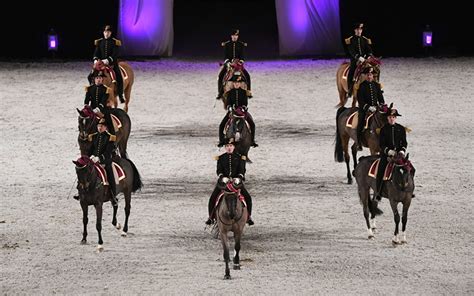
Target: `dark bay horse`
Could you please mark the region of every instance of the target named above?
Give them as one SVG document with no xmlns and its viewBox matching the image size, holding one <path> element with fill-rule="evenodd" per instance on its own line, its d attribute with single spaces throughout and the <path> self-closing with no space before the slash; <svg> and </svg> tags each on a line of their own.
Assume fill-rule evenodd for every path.
<svg viewBox="0 0 474 296">
<path fill-rule="evenodd" d="M 230 123 L 227 128 L 226 135 L 226 139 L 234 138 L 235 143 L 236 151 L 247 158 L 247 162 L 251 163 L 248 157 L 248 152 L 251 146 L 251 133 L 250 128 L 248 124 L 245 119 L 248 113 L 239 107 L 230 114 Z"/>
<path fill-rule="evenodd" d="M 380 59 L 370 56 L 362 63 L 357 66 L 354 76 L 357 80 L 354 82 L 352 107 L 356 107 L 357 103 L 357 90 L 361 82 L 365 80 L 366 76 L 365 74 L 361 74 L 365 68 L 370 67 L 374 67 L 374 78 L 377 83 L 380 79 L 380 66 L 381 64 Z M 348 97 L 348 84 L 347 77 L 350 64 L 349 62 L 343 62 L 339 67 L 336 73 L 336 83 L 339 95 L 339 102 L 336 107 L 343 107 L 347 103 Z"/>
<path fill-rule="evenodd" d="M 78 119 L 78 126 L 79 132 L 78 139 L 81 155 L 86 155 L 92 144 L 89 140 L 89 136 L 97 131 L 97 124 L 98 120 L 97 117 L 89 106 L 85 106 L 82 110 L 76 109 L 79 114 Z M 121 122 L 122 126 L 116 132 L 116 142 L 120 152 L 120 156 L 127 159 L 127 144 L 131 129 L 131 123 L 129 115 L 122 109 L 115 108 L 111 110 L 111 114 L 115 115 Z"/>
<path fill-rule="evenodd" d="M 393 164 L 393 169 L 391 179 L 384 181 L 384 186 L 382 190 L 382 196 L 388 198 L 394 215 L 395 229 L 392 241 L 395 244 L 406 243 L 406 227 L 408 215 L 408 211 L 410 206 L 415 186 L 414 181 L 414 168 L 408 159 L 409 155 L 404 158 L 399 154 L 390 160 Z M 366 157 L 361 157 L 355 171 L 355 176 L 358 186 L 360 201 L 362 205 L 369 238 L 374 238 L 373 230 L 375 227 L 375 216 L 383 213 L 378 207 L 378 201 L 370 196 L 370 188 L 375 191 L 376 185 L 376 181 L 375 177 L 369 176 L 369 170 L 374 162 L 380 156 L 368 156 Z M 399 237 L 399 227 L 400 217 L 397 206 L 401 202 L 403 206 L 402 221 L 402 237 L 400 241 Z M 369 213 L 371 214 L 372 224 L 369 221 Z"/>
<path fill-rule="evenodd" d="M 122 70 L 123 84 L 124 98 L 124 102 L 120 103 L 125 103 L 124 110 L 128 113 L 128 106 L 130 102 L 131 96 L 131 92 L 134 81 L 134 71 L 128 63 L 124 61 L 119 61 L 118 65 Z M 113 92 L 109 99 L 109 104 L 115 108 L 119 105 L 117 100 L 118 94 L 116 84 L 112 82 L 111 74 L 109 72 L 106 65 L 100 60 L 98 60 L 93 67 L 93 71 L 103 71 L 107 77 L 104 77 L 104 85 L 105 85 L 113 90 Z"/>
<path fill-rule="evenodd" d="M 350 170 L 350 155 L 348 151 L 349 144 L 349 140 L 352 139 L 353 143 L 351 147 L 354 165 L 354 170 L 357 165 L 357 127 L 358 121 L 356 117 L 352 119 L 353 126 L 347 126 L 348 120 L 351 115 L 359 109 L 355 108 L 350 108 L 340 107 L 337 111 L 336 119 L 335 160 L 338 162 L 346 161 L 348 184 L 352 184 L 352 176 Z M 385 115 L 388 110 L 388 106 L 384 104 L 377 107 L 376 111 L 373 114 L 372 119 L 369 124 L 368 129 L 364 130 L 363 135 L 362 143 L 364 147 L 368 147 L 372 156 L 380 152 L 379 139 L 379 129 L 388 122 Z"/>
<path fill-rule="evenodd" d="M 243 184 L 236 184 L 236 178 L 233 181 L 226 184 L 225 189 L 217 207 L 217 223 L 219 230 L 219 234 L 223 248 L 223 255 L 225 262 L 225 274 L 224 279 L 231 279 L 229 265 L 230 258 L 229 251 L 229 243 L 228 232 L 232 231 L 234 234 L 234 249 L 235 251 L 233 261 L 233 266 L 234 270 L 240 270 L 240 259 L 239 254 L 241 246 L 240 243 L 241 239 L 248 215 L 247 209 L 243 203 L 243 197 L 241 197 L 239 189 Z"/>
<path fill-rule="evenodd" d="M 104 186 L 101 178 L 93 163 L 88 156 L 81 156 L 77 161 L 73 161 L 76 167 L 76 171 L 78 182 L 79 199 L 83 213 L 83 237 L 80 244 L 86 244 L 87 240 L 88 206 L 93 205 L 96 210 L 96 228 L 98 232 L 98 251 L 103 251 L 103 242 L 101 233 L 102 227 L 102 212 L 103 203 L 111 200 L 110 192 L 108 186 Z M 117 193 L 123 193 L 125 198 L 125 220 L 122 232 L 122 236 L 126 236 L 128 231 L 128 221 L 130 213 L 131 203 L 131 194 L 142 188 L 142 184 L 140 175 L 137 169 L 131 160 L 120 158 L 114 159 L 114 161 L 121 166 L 125 173 L 125 178 L 121 180 L 117 186 Z M 120 229 L 120 224 L 117 224 L 116 214 L 117 214 L 118 205 L 113 205 L 113 217 L 112 224 L 118 229 Z"/>
</svg>

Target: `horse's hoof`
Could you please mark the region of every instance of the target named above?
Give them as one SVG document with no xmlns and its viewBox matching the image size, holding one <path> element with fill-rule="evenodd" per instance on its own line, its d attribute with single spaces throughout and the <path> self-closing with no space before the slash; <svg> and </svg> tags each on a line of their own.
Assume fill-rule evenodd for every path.
<svg viewBox="0 0 474 296">
<path fill-rule="evenodd" d="M 392 245 L 397 246 L 395 245 L 400 245 L 401 243 L 399 239 L 392 239 Z"/>
<path fill-rule="evenodd" d="M 121 236 L 123 237 L 127 237 L 127 233 L 123 231 L 122 230 Z"/>
<path fill-rule="evenodd" d="M 348 182 L 349 185 L 353 183 L 352 179 L 349 179 Z"/>
<path fill-rule="evenodd" d="M 121 224 L 119 223 L 118 222 L 115 226 L 116 229 L 119 230 L 121 229 Z"/>
<path fill-rule="evenodd" d="M 375 236 L 373 235 L 369 235 L 368 238 L 370 240 L 374 240 L 375 238 Z"/>
<path fill-rule="evenodd" d="M 87 243 L 87 241 L 85 240 L 81 240 L 80 244 L 82 245 L 86 245 Z"/>
<path fill-rule="evenodd" d="M 352 176 L 355 177 L 355 170 L 352 171 Z"/>
<path fill-rule="evenodd" d="M 225 275 L 224 278 L 226 280 L 230 280 L 231 278 L 231 276 L 229 275 Z"/>
<path fill-rule="evenodd" d="M 240 264 L 234 264 L 233 267 L 234 270 L 240 270 Z"/>
<path fill-rule="evenodd" d="M 104 249 L 103 245 L 97 245 L 97 252 L 99 253 L 103 251 L 104 251 Z"/>
</svg>

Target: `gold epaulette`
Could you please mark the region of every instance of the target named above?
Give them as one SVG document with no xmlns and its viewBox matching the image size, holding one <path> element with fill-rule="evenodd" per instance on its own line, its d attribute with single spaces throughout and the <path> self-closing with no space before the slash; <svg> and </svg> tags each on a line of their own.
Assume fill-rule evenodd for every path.
<svg viewBox="0 0 474 296">
<path fill-rule="evenodd" d="M 104 38 L 99 38 L 101 39 L 96 39 L 94 42 L 94 46 L 98 46 L 100 41 Z"/>
<path fill-rule="evenodd" d="M 368 38 L 364 36 L 361 36 L 366 39 L 369 45 L 371 45 L 372 44 L 371 39 Z"/>
<path fill-rule="evenodd" d="M 408 133 L 409 133 L 413 130 L 411 128 L 405 127 L 405 131 Z"/>
<path fill-rule="evenodd" d="M 242 155 L 241 158 L 243 160 L 247 160 L 247 157 L 244 155 Z"/>
<path fill-rule="evenodd" d="M 376 134 L 379 135 L 380 135 L 381 128 L 376 128 Z"/>
<path fill-rule="evenodd" d="M 115 42 L 116 47 L 117 46 L 121 46 L 122 44 L 123 43 L 119 40 L 114 38 L 113 39 Z"/>
<path fill-rule="evenodd" d="M 89 86 L 85 86 L 85 92 L 88 92 L 88 90 L 90 86 L 89 84 Z"/>
<path fill-rule="evenodd" d="M 221 157 L 217 155 L 212 158 L 215 160 L 219 160 L 219 157 Z"/>
<path fill-rule="evenodd" d="M 240 42 L 246 47 L 247 47 L 247 43 L 243 42 Z"/>
<path fill-rule="evenodd" d="M 106 89 L 106 94 L 110 94 L 112 90 L 112 89 L 104 85 Z"/>
<path fill-rule="evenodd" d="M 345 44 L 349 45 L 351 41 L 351 39 L 353 36 L 350 37 L 345 39 Z"/>
<path fill-rule="evenodd" d="M 93 136 L 97 134 L 97 131 L 96 133 L 90 134 L 88 136 L 88 141 L 91 142 L 93 138 Z"/>
<path fill-rule="evenodd" d="M 109 141 L 114 142 L 116 141 L 116 136 L 111 134 L 109 131 L 106 131 L 109 136 Z"/>
<path fill-rule="evenodd" d="M 383 89 L 383 84 L 381 83 L 379 83 L 381 89 Z"/>
<path fill-rule="evenodd" d="M 251 91 L 250 90 L 246 90 L 246 94 L 247 96 L 251 96 Z"/>
<path fill-rule="evenodd" d="M 222 46 L 224 46 L 229 42 L 231 41 L 224 41 L 226 42 L 222 42 L 221 45 Z"/>
</svg>

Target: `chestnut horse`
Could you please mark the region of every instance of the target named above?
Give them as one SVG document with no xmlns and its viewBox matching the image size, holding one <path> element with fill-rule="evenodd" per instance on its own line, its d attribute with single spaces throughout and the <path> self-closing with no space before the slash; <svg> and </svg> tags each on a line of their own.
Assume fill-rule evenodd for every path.
<svg viewBox="0 0 474 296">
<path fill-rule="evenodd" d="M 241 75 L 243 79 L 241 84 L 241 88 L 245 90 L 249 89 L 248 88 L 248 83 L 246 80 L 246 76 L 244 75 L 244 71 L 245 69 L 243 64 L 237 59 L 233 59 L 231 63 L 229 63 L 225 74 L 222 83 L 223 90 L 223 94 L 227 94 L 226 93 L 233 88 L 233 85 L 231 81 L 229 81 L 235 73 L 236 74 L 241 73 L 238 75 Z M 227 97 L 224 95 L 224 96 L 220 98 L 223 100 L 224 105 L 224 109 L 226 109 L 227 105 Z M 221 66 L 224 67 L 224 65 Z"/>
<path fill-rule="evenodd" d="M 357 91 L 359 87 L 360 83 L 364 81 L 366 75 L 361 73 L 365 68 L 370 67 L 374 67 L 374 79 L 378 82 L 380 78 L 380 66 L 381 64 L 380 59 L 370 56 L 362 63 L 358 65 L 354 74 L 354 78 L 358 79 L 354 83 L 353 92 L 352 97 L 353 95 L 352 107 L 356 107 L 357 101 Z M 350 63 L 348 62 L 343 62 L 339 67 L 336 74 L 336 83 L 339 95 L 339 102 L 336 107 L 343 107 L 347 103 L 348 97 L 348 84 L 347 77 L 349 69 Z"/>
<path fill-rule="evenodd" d="M 124 102 L 120 103 L 125 103 L 124 110 L 128 113 L 128 105 L 130 101 L 131 97 L 131 92 L 134 81 L 134 73 L 131 67 L 128 63 L 123 61 L 119 61 L 118 64 L 122 71 L 123 82 L 124 98 Z M 109 67 L 104 64 L 101 60 L 98 60 L 93 67 L 93 71 L 103 71 L 106 76 L 103 83 L 105 85 L 113 90 L 112 94 L 110 95 L 108 105 L 112 106 L 117 109 L 118 103 L 117 99 L 118 95 L 117 88 L 115 83 L 112 83 L 112 79 L 110 74 L 108 70 Z"/>
</svg>

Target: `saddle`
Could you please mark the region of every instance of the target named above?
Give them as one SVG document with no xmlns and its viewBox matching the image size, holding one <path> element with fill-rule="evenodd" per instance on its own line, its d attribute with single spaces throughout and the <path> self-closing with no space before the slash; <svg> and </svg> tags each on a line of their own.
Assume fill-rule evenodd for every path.
<svg viewBox="0 0 474 296">
<path fill-rule="evenodd" d="M 369 177 L 376 178 L 377 173 L 380 162 L 380 158 L 376 158 L 378 159 L 374 160 L 369 169 L 368 174 Z M 393 169 L 395 165 L 395 163 L 393 162 L 389 162 L 386 167 L 384 173 L 383 180 L 386 181 L 391 180 Z"/>
<path fill-rule="evenodd" d="M 112 168 L 114 175 L 116 185 L 118 185 L 120 181 L 126 177 L 125 173 L 121 166 L 115 162 L 112 162 Z M 107 180 L 107 174 L 104 165 L 95 162 L 94 166 L 98 173 L 102 181 L 103 185 L 109 185 L 108 181 Z"/>
<path fill-rule="evenodd" d="M 346 121 L 346 127 L 348 127 L 352 129 L 357 129 L 358 123 L 358 111 L 355 111 L 350 115 Z M 366 129 L 370 126 L 370 122 L 374 114 L 375 113 L 371 113 L 367 115 L 366 116 L 364 128 Z"/>
</svg>

